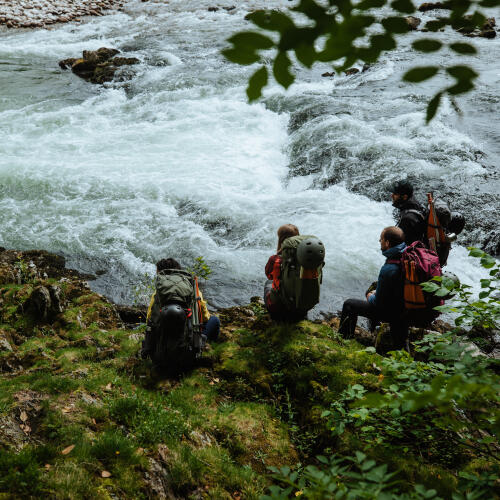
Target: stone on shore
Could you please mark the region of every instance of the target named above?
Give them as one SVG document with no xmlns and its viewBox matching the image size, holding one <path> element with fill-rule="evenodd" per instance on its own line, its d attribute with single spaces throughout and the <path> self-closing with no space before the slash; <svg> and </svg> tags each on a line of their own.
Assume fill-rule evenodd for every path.
<svg viewBox="0 0 500 500">
<path fill-rule="evenodd" d="M 115 8 L 120 8 L 123 4 L 122 0 L 18 0 L 14 1 L 10 0 L 0 0 L 0 25 L 4 25 L 9 28 L 41 28 L 58 23 L 66 23 L 72 21 L 81 21 L 81 16 L 102 16 L 105 12 Z"/>
</svg>

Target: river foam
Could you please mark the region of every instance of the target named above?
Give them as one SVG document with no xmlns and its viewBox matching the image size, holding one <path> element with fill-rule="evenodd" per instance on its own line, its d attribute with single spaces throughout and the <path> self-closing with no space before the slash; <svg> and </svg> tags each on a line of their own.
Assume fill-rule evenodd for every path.
<svg viewBox="0 0 500 500">
<path fill-rule="evenodd" d="M 215 272 L 208 285 L 208 296 L 215 307 L 247 302 L 250 296 L 261 293 L 266 259 L 275 250 L 277 226 L 291 221 L 305 233 L 313 233 L 324 241 L 327 254 L 321 311 L 336 311 L 345 297 L 360 294 L 375 277 L 383 260 L 377 245 L 381 228 L 392 223 L 392 209 L 381 186 L 392 177 L 406 174 L 416 156 L 418 168 L 427 180 L 477 177 L 486 168 L 469 153 L 481 147 L 473 135 L 454 125 L 447 107 L 428 129 L 422 125 L 424 98 L 389 90 L 399 73 L 390 58 L 358 77 L 335 77 L 333 82 L 305 70 L 287 94 L 273 84 L 260 104 L 248 105 L 244 85 L 253 68 L 241 68 L 224 61 L 220 53 L 228 33 L 244 27 L 246 10 L 207 12 L 208 2 L 173 1 L 165 3 L 128 3 L 123 13 L 97 18 L 78 26 L 66 25 L 50 30 L 0 34 L 0 84 L 3 91 L 0 108 L 0 244 L 13 248 L 42 248 L 66 254 L 68 263 L 88 272 L 107 271 L 92 285 L 122 303 L 134 299 L 134 286 L 146 272 L 153 273 L 155 260 L 164 256 L 175 256 L 188 266 L 201 254 Z M 57 61 L 100 46 L 116 47 L 141 61 L 131 81 L 94 86 L 58 69 Z M 465 248 L 454 249 L 449 267 L 468 282 L 474 282 L 479 268 L 467 258 Z M 247 9 L 268 6 L 269 2 L 249 2 Z"/>
</svg>

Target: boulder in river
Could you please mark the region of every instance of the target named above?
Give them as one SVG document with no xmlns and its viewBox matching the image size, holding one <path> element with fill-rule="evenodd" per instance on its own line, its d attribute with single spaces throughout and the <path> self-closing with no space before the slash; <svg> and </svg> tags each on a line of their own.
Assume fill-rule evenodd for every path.
<svg viewBox="0 0 500 500">
<path fill-rule="evenodd" d="M 71 68 L 72 72 L 89 82 L 99 84 L 112 81 L 118 68 L 122 66 L 126 66 L 136 64 L 140 62 L 138 58 L 118 57 L 114 57 L 121 51 L 111 48 L 102 47 L 95 51 L 83 51 L 82 58 L 75 59 L 70 58 L 59 61 L 59 66 L 63 69 Z"/>
</svg>

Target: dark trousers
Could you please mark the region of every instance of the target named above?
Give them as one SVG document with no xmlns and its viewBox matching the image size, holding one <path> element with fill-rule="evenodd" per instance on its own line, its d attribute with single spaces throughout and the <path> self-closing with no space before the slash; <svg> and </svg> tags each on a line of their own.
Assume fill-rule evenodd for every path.
<svg viewBox="0 0 500 500">
<path fill-rule="evenodd" d="M 408 324 L 399 316 L 393 317 L 383 314 L 373 305 L 366 300 L 349 299 L 344 302 L 341 315 L 340 322 L 339 333 L 345 338 L 353 338 L 358 316 L 367 317 L 370 321 L 370 328 L 372 332 L 381 321 L 389 321 L 391 335 L 395 349 L 402 349 L 406 347 L 406 342 L 408 335 Z"/>
<path fill-rule="evenodd" d="M 211 315 L 207 322 L 203 323 L 202 328 L 202 334 L 206 335 L 208 341 L 212 342 L 213 341 L 217 341 L 220 333 L 220 321 L 217 316 Z"/>
</svg>

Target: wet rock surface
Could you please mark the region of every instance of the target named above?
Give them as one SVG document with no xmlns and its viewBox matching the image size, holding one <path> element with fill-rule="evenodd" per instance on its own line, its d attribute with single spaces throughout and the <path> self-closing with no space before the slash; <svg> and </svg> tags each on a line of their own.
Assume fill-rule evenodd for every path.
<svg viewBox="0 0 500 500">
<path fill-rule="evenodd" d="M 84 50 L 81 58 L 69 58 L 59 61 L 59 65 L 61 69 L 71 69 L 73 73 L 87 81 L 96 84 L 100 84 L 112 81 L 118 69 L 123 66 L 128 66 L 136 64 L 140 62 L 137 58 L 131 57 L 122 57 L 124 56 L 114 57 L 121 51 L 111 48 L 102 47 L 95 51 Z"/>
<path fill-rule="evenodd" d="M 9 28 L 41 28 L 49 26 L 56 23 L 64 23 L 72 21 L 80 21 L 83 16 L 101 16 L 112 9 L 119 8 L 124 4 L 119 0 L 18 0 L 14 1 L 10 0 L 0 0 L 0 25 L 4 25 Z"/>
</svg>

